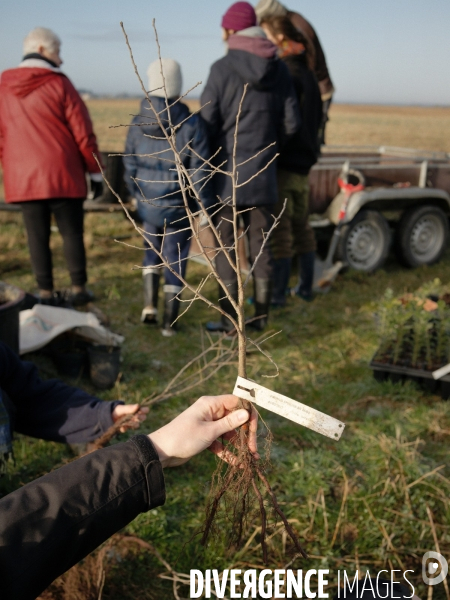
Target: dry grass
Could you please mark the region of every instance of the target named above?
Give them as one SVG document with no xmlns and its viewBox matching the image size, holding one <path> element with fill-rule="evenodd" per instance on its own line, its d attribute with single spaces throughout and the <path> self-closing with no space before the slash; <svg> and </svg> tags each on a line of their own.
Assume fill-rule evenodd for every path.
<svg viewBox="0 0 450 600">
<path fill-rule="evenodd" d="M 427 506 L 433 517 L 442 554 L 450 554 L 450 477 L 447 452 L 450 429 L 450 405 L 409 385 L 375 382 L 367 365 L 378 344 L 373 317 L 373 302 L 382 299 L 385 289 L 391 287 L 396 295 L 412 292 L 435 276 L 450 282 L 450 250 L 439 265 L 406 271 L 390 258 L 383 269 L 372 275 L 349 271 L 339 276 L 330 294 L 321 296 L 308 306 L 298 298 L 289 298 L 286 309 L 272 312 L 271 327 L 283 331 L 266 346 L 281 368 L 281 376 L 271 384 L 275 389 L 346 421 L 348 429 L 337 445 L 272 414 L 262 413 L 275 437 L 271 475 L 277 482 L 284 512 L 306 543 L 311 559 L 296 563 L 294 568 L 330 568 L 333 586 L 337 568 L 348 569 L 415 568 L 414 582 L 420 584 L 420 560 L 424 551 L 436 548 Z M 183 319 L 176 343 L 161 336 L 157 329 L 144 328 L 139 321 L 142 298 L 140 273 L 131 269 L 142 260 L 142 252 L 113 242 L 120 237 L 135 246 L 141 243 L 121 214 L 90 214 L 86 217 L 86 245 L 88 254 L 90 287 L 96 292 L 99 307 L 111 317 L 113 330 L 125 335 L 123 377 L 114 389 L 100 394 L 103 399 L 125 398 L 135 403 L 164 386 L 198 349 L 200 325 L 212 317 L 207 308 L 197 305 Z M 125 533 L 155 544 L 165 559 L 181 574 L 192 568 L 247 568 L 260 562 L 258 524 L 242 549 L 227 559 L 219 542 L 204 550 L 192 536 L 203 523 L 205 498 L 215 462 L 206 452 L 181 469 L 167 470 L 167 505 L 142 515 L 128 526 Z M 450 109 L 334 105 L 331 114 L 328 143 L 393 144 L 450 151 Z M 173 598 L 171 575 L 149 551 L 112 551 L 105 553 L 101 550 L 55 584 L 45 600 L 82 597 L 99 597 L 100 566 L 106 570 L 102 599 Z M 20 214 L 0 213 L 0 271 L 3 279 L 31 291 L 35 285 Z M 19 436 L 15 442 L 16 467 L 13 475 L 0 481 L 0 496 L 65 462 L 69 452 L 60 445 Z M 109 124 L 127 123 L 139 108 L 138 100 L 91 100 L 89 106 L 102 150 L 121 150 L 127 129 L 108 129 Z M 191 395 L 174 398 L 152 408 L 147 427 L 155 429 L 172 418 L 193 399 Z M 271 525 L 271 551 L 275 557 L 271 567 L 281 568 L 292 559 L 292 549 L 280 526 Z M 195 392 L 199 393 L 229 393 L 236 373 L 225 370 Z M 52 235 L 57 287 L 69 284 L 59 234 Z M 250 356 L 249 377 L 258 381 L 268 368 L 263 356 Z M 192 282 L 199 282 L 206 270 L 201 265 L 189 264 L 188 276 Z M 55 376 L 54 366 L 45 358 L 38 357 L 44 377 Z M 435 586 L 433 600 L 446 597 L 442 586 Z M 215 299 L 217 292 L 212 283 L 205 292 Z M 95 392 L 85 378 L 79 385 Z M 418 591 L 422 598 L 426 592 L 423 586 Z"/>
</svg>

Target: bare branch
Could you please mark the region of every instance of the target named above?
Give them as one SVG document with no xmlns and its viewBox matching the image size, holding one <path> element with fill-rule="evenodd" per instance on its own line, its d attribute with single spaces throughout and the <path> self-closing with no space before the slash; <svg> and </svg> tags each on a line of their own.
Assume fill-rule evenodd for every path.
<svg viewBox="0 0 450 600">
<path fill-rule="evenodd" d="M 264 351 L 261 347 L 261 344 L 268 339 L 277 335 L 282 332 L 278 332 L 270 336 L 261 342 L 258 343 L 250 338 L 247 338 L 248 343 L 249 342 L 259 350 L 272 364 L 275 367 L 276 371 L 275 375 L 262 375 L 262 377 L 269 378 L 275 378 L 279 376 L 279 370 L 278 366 L 275 362 L 272 357 L 269 353 Z"/>
<path fill-rule="evenodd" d="M 251 265 L 244 284 L 244 288 L 247 285 L 259 259 L 263 252 L 265 248 L 267 242 L 270 236 L 273 231 L 278 225 L 281 219 L 281 217 L 285 210 L 287 205 L 287 199 L 285 199 L 282 209 L 277 217 L 271 216 L 274 218 L 274 222 L 268 232 L 264 234 L 263 231 L 263 242 L 261 246 L 260 250 L 252 265 Z"/>
</svg>

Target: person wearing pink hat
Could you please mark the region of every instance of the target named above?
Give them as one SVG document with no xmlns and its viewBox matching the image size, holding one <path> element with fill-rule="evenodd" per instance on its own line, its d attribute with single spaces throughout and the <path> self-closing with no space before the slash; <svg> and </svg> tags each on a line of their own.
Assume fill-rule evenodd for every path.
<svg viewBox="0 0 450 600">
<path fill-rule="evenodd" d="M 207 126 L 211 152 L 214 156 L 214 162 L 226 171 L 231 171 L 236 120 L 245 85 L 248 85 L 241 112 L 238 129 L 236 162 L 239 166 L 239 182 L 250 182 L 235 191 L 238 209 L 248 209 L 242 215 L 249 244 L 250 261 L 253 262 L 260 251 L 265 235 L 273 223 L 272 210 L 277 200 L 277 168 L 274 160 L 264 171 L 265 166 L 274 159 L 282 144 L 299 129 L 300 121 L 295 91 L 287 68 L 277 56 L 277 49 L 257 24 L 256 13 L 248 2 L 236 2 L 227 10 L 222 19 L 223 38 L 228 44 L 228 53 L 212 65 L 209 77 L 201 97 L 201 114 Z M 250 325 L 257 329 L 262 329 L 266 326 L 271 296 L 272 259 L 268 246 L 259 258 L 253 273 L 255 314 Z M 214 216 L 225 246 L 230 246 L 233 242 L 232 208 L 228 204 L 232 194 L 232 182 L 230 177 L 217 173 L 213 178 L 214 194 L 226 205 Z M 222 252 L 216 258 L 217 268 L 221 277 L 233 295 L 237 298 L 237 285 L 236 276 Z M 231 323 L 224 315 L 219 323 L 207 323 L 207 329 L 211 331 L 228 331 L 232 329 Z M 227 314 L 233 314 L 231 303 L 222 297 L 220 304 Z"/>
</svg>

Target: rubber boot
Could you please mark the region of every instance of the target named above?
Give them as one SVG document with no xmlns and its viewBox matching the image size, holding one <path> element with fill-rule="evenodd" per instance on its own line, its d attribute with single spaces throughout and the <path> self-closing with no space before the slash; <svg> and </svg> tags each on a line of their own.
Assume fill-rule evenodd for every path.
<svg viewBox="0 0 450 600">
<path fill-rule="evenodd" d="M 161 332 L 164 337 L 171 337 L 177 334 L 177 324 L 173 322 L 177 319 L 179 313 L 180 303 L 177 296 L 183 288 L 180 286 L 166 284 L 164 287 L 164 304 L 163 327 Z"/>
<path fill-rule="evenodd" d="M 289 282 L 291 266 L 291 258 L 282 258 L 274 261 L 273 276 L 272 280 L 273 284 L 271 303 L 272 307 L 277 308 L 286 306 L 286 296 Z"/>
<path fill-rule="evenodd" d="M 160 277 L 160 273 L 159 269 L 151 269 L 153 270 L 146 269 L 143 273 L 144 297 L 145 306 L 141 315 L 141 321 L 146 324 L 156 324 L 158 311 L 157 309 Z"/>
<path fill-rule="evenodd" d="M 314 278 L 314 274 L 315 252 L 309 252 L 298 256 L 299 262 L 299 273 L 300 279 L 299 284 L 296 290 L 296 294 L 307 302 L 313 301 L 314 297 L 312 289 Z"/>
<path fill-rule="evenodd" d="M 254 297 L 255 313 L 254 318 L 248 324 L 248 326 L 256 330 L 261 331 L 267 326 L 271 297 L 272 297 L 272 282 L 270 279 L 254 278 Z"/>
<path fill-rule="evenodd" d="M 206 327 L 207 330 L 213 333 L 231 332 L 235 329 L 232 323 L 228 318 L 221 314 L 221 319 L 217 322 L 207 322 Z M 229 299 L 223 295 L 226 294 L 220 285 L 219 288 L 219 298 L 220 296 L 219 304 L 222 310 L 231 316 L 236 319 L 237 317 L 236 313 Z M 237 281 L 228 281 L 224 282 L 232 297 L 237 301 L 238 294 L 237 285 Z"/>
</svg>

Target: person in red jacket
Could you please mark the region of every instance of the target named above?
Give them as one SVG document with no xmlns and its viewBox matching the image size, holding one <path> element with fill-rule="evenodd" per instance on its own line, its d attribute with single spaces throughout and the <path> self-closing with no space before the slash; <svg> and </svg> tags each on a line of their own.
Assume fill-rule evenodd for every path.
<svg viewBox="0 0 450 600">
<path fill-rule="evenodd" d="M 65 257 L 70 273 L 72 288 L 71 300 L 73 305 L 83 304 L 93 299 L 93 294 L 87 290 L 86 258 L 83 237 L 83 202 L 87 194 L 85 173 L 89 172 L 95 197 L 101 194 L 102 186 L 100 170 L 93 154 L 98 155 L 98 148 L 87 108 L 69 79 L 61 71 L 60 40 L 50 29 L 36 28 L 29 33 L 24 41 L 24 58 L 18 67 L 4 71 L 0 79 L 0 155 L 4 176 L 5 199 L 7 203 L 20 203 L 26 228 L 33 270 L 38 283 L 40 300 L 44 303 L 54 304 L 51 250 L 49 246 L 51 218 L 53 212 L 63 240 Z"/>
</svg>

